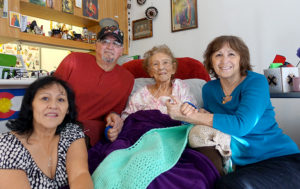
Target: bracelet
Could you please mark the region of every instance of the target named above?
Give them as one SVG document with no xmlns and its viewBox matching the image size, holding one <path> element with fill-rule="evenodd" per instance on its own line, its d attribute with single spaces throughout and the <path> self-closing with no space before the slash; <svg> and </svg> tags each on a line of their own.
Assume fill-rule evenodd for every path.
<svg viewBox="0 0 300 189">
<path fill-rule="evenodd" d="M 196 109 L 198 109 L 195 105 L 188 101 L 183 102 L 186 103 L 190 105 Z"/>
</svg>

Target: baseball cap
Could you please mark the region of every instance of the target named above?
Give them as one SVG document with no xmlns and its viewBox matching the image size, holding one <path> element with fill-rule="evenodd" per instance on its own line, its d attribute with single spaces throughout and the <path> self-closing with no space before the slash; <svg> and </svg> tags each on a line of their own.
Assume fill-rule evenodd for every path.
<svg viewBox="0 0 300 189">
<path fill-rule="evenodd" d="M 124 36 L 123 32 L 117 27 L 115 26 L 106 26 L 104 27 L 103 27 L 97 35 L 97 39 L 101 40 L 105 37 L 110 35 L 116 38 L 118 42 L 121 42 L 119 43 L 123 44 L 123 40 Z"/>
</svg>

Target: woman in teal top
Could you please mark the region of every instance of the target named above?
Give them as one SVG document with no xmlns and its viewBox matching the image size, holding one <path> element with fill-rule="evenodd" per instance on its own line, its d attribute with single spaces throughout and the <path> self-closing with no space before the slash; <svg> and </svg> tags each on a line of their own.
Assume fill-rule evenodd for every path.
<svg viewBox="0 0 300 189">
<path fill-rule="evenodd" d="M 206 125 L 219 130 L 232 136 L 231 139 L 232 161 L 237 166 L 234 172 L 222 177 L 217 184 L 217 188 L 263 188 L 267 187 L 272 188 L 300 188 L 300 152 L 296 144 L 291 140 L 289 136 L 285 135 L 279 127 L 275 119 L 275 114 L 270 99 L 268 83 L 264 75 L 253 72 L 250 63 L 250 57 L 248 48 L 240 38 L 233 36 L 220 36 L 213 40 L 208 46 L 204 55 L 204 64 L 209 73 L 213 75 L 216 79 L 209 82 L 204 86 L 202 92 L 203 96 L 204 108 L 197 111 L 187 103 L 182 104 L 178 99 L 174 99 L 175 103 L 167 103 L 169 113 L 172 118 L 196 124 Z"/>
</svg>

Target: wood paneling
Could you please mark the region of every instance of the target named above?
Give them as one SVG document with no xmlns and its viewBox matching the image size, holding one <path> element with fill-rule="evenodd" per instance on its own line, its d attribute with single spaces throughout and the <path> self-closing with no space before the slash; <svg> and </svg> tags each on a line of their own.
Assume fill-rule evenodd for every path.
<svg viewBox="0 0 300 189">
<path fill-rule="evenodd" d="M 127 0 L 98 0 L 98 19 L 91 19 L 83 16 L 81 8 L 75 7 L 75 0 L 74 3 L 74 14 L 62 13 L 62 0 L 54 0 L 54 7 L 52 8 L 43 7 L 35 4 L 29 3 L 29 0 L 9 0 L 9 10 L 17 12 L 26 15 L 44 19 L 82 27 L 87 27 L 91 31 L 96 33 L 100 31 L 99 21 L 103 18 L 107 18 L 107 17 L 115 19 L 118 22 L 121 29 L 124 33 L 124 53 L 128 55 L 128 41 L 127 10 Z M 18 28 L 14 28 L 9 26 L 9 20 L 4 18 L 0 18 L 0 43 L 8 42 L 14 40 L 18 40 L 30 42 L 38 43 L 46 45 L 48 44 L 53 46 L 68 47 L 78 48 L 88 50 L 95 50 L 94 45 L 80 42 L 58 39 L 24 33 L 21 33 Z"/>
</svg>

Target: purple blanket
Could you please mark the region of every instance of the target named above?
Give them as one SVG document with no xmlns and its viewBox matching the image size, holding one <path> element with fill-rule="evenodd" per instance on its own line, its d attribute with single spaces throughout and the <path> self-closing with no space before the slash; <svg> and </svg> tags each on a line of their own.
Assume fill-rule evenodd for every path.
<svg viewBox="0 0 300 189">
<path fill-rule="evenodd" d="M 174 167 L 162 174 L 152 181 L 152 182 L 147 189 L 168 188 L 176 189 L 189 188 L 201 188 L 205 189 L 210 188 L 214 188 L 215 181 L 220 177 L 218 172 L 210 160 L 200 153 L 187 147 L 182 154 L 181 158 Z M 110 153 L 115 150 L 120 149 L 127 148 L 134 144 L 144 133 L 154 128 L 161 128 L 181 125 L 181 122 L 173 120 L 167 115 L 161 113 L 157 110 L 148 110 L 144 111 L 139 111 L 129 116 L 125 121 L 123 129 L 118 138 L 115 142 L 111 143 L 107 141 L 103 140 L 99 142 L 89 150 L 89 169 L 92 174 L 102 160 Z"/>
</svg>

